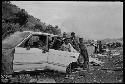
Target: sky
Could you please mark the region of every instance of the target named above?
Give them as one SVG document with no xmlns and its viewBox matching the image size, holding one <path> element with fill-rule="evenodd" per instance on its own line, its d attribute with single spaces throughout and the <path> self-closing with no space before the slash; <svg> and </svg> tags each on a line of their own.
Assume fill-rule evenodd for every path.
<svg viewBox="0 0 125 84">
<path fill-rule="evenodd" d="M 43 22 L 53 25 L 53 26 L 58 25 L 62 32 L 75 32 L 76 34 L 86 38 L 95 39 L 115 38 L 117 38 L 123 37 L 123 2 L 117 2 L 119 1 L 113 2 L 104 2 L 80 1 L 11 1 L 11 2 L 19 7 L 19 8 L 24 9 L 31 15 L 32 15 L 35 17 L 40 19 L 42 23 Z"/>
</svg>

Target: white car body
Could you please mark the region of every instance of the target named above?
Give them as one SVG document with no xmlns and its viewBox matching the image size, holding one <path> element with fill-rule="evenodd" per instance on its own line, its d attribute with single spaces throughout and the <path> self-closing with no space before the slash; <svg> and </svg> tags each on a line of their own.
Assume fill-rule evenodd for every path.
<svg viewBox="0 0 125 84">
<path fill-rule="evenodd" d="M 48 39 L 48 36 L 52 36 L 52 37 L 55 35 L 45 33 L 37 32 L 26 31 L 26 32 L 30 32 L 30 35 L 27 37 L 22 41 L 15 47 L 15 51 L 13 64 L 13 68 L 14 72 L 24 71 L 25 69 L 25 71 L 40 70 L 48 69 L 64 72 L 65 74 L 66 70 L 66 69 L 70 63 L 75 62 L 76 62 L 79 56 L 79 53 L 77 52 L 72 52 L 57 50 L 51 49 L 50 48 L 48 52 L 43 53 L 43 50 L 38 48 L 30 48 L 30 50 L 28 50 L 25 48 L 19 46 L 26 40 L 30 38 L 30 36 L 35 35 L 42 35 L 47 36 Z"/>
</svg>

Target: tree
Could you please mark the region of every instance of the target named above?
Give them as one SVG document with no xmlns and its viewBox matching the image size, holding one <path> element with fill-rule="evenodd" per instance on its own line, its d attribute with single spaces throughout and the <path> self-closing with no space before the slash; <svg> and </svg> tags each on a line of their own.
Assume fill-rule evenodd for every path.
<svg viewBox="0 0 125 84">
<path fill-rule="evenodd" d="M 22 9 L 22 10 L 15 14 L 17 18 L 16 17 L 15 22 L 18 22 L 21 26 L 26 24 L 28 21 L 28 13 L 27 15 L 24 9 Z"/>
<path fill-rule="evenodd" d="M 56 24 L 55 28 L 58 29 L 58 26 Z"/>
<path fill-rule="evenodd" d="M 59 29 L 58 25 L 52 26 L 51 24 L 47 25 L 45 22 L 41 22 L 40 19 L 36 18 L 33 16 L 28 14 L 25 10 L 26 9 L 22 9 L 18 8 L 15 4 L 14 6 L 10 1 L 3 1 L 2 4 L 2 37 L 4 38 L 11 33 L 18 31 L 26 31 L 24 30 L 38 31 L 45 32 L 53 34 L 61 34 L 61 29 Z"/>
<path fill-rule="evenodd" d="M 37 24 L 33 27 L 36 29 L 42 31 L 44 31 L 43 27 L 41 26 L 43 25 Z"/>
<path fill-rule="evenodd" d="M 2 3 L 5 3 L 10 4 L 12 2 L 8 1 L 2 1 Z"/>
</svg>

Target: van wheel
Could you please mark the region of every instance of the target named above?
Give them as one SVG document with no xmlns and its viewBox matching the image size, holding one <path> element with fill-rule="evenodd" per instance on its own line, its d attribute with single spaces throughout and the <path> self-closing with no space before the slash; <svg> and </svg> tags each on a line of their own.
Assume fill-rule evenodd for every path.
<svg viewBox="0 0 125 84">
<path fill-rule="evenodd" d="M 72 74 L 70 73 L 77 71 L 74 69 L 78 67 L 78 64 L 75 62 L 73 62 L 69 64 L 66 70 L 67 75 L 68 74 Z"/>
</svg>

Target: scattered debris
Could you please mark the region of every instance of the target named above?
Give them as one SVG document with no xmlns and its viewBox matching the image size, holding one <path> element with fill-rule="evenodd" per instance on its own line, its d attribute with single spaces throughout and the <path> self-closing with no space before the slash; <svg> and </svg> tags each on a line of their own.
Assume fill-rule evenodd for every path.
<svg viewBox="0 0 125 84">
<path fill-rule="evenodd" d="M 32 79 L 28 82 L 31 83 L 37 83 L 37 79 Z"/>
<path fill-rule="evenodd" d="M 93 54 L 89 59 L 89 65 L 90 63 L 89 70 L 83 70 L 82 68 L 78 68 L 75 70 L 78 70 L 70 74 L 68 74 L 68 75 L 55 72 L 50 71 L 46 71 L 40 72 L 36 74 L 28 73 L 30 74 L 20 74 L 15 76 L 10 83 L 123 83 L 123 56 L 120 55 L 116 56 L 110 55 L 112 56 L 98 56 L 97 54 Z M 5 80 L 1 79 L 1 81 L 5 83 L 6 82 L 8 82 L 8 80 Z M 110 58 L 111 57 L 113 58 Z"/>
<path fill-rule="evenodd" d="M 105 54 L 97 54 L 97 56 L 106 56 L 107 58 L 107 55 Z"/>
<path fill-rule="evenodd" d="M 36 82 L 39 83 L 56 83 L 56 81 L 54 79 L 50 78 L 43 78 L 45 79 L 40 79 Z"/>
<path fill-rule="evenodd" d="M 98 60 L 98 58 L 94 58 L 90 57 L 89 60 L 89 61 L 91 64 L 99 66 L 103 64 L 104 62 Z"/>
</svg>

